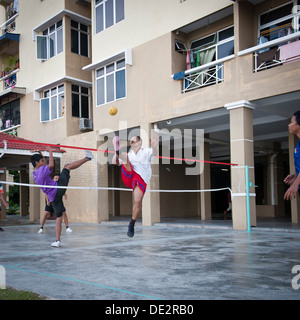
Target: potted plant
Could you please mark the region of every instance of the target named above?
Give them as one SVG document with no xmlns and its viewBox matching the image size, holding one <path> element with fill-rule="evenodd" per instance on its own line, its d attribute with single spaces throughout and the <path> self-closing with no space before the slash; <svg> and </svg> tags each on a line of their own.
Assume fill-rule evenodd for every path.
<svg viewBox="0 0 300 320">
<path fill-rule="evenodd" d="M 8 71 L 11 71 L 17 68 L 17 62 L 20 60 L 12 56 L 10 56 L 6 59 L 6 63 L 8 66 L 5 70 L 7 71 L 6 69 L 10 69 Z"/>
</svg>

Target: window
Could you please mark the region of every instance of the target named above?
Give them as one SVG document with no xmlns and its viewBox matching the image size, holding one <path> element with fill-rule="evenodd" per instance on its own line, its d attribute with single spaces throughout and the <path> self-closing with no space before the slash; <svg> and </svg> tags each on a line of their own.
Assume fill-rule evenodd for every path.
<svg viewBox="0 0 300 320">
<path fill-rule="evenodd" d="M 89 113 L 89 88 L 84 87 L 76 85 L 72 85 L 72 115 L 73 117 L 86 118 L 90 118 Z"/>
<path fill-rule="evenodd" d="M 293 0 L 281 6 L 268 11 L 269 12 L 262 13 L 259 17 L 258 42 L 259 44 L 279 38 L 287 35 L 291 33 L 299 31 L 299 22 L 300 0 Z"/>
<path fill-rule="evenodd" d="M 49 90 L 44 91 L 43 97 L 40 102 L 41 116 L 41 122 L 45 122 L 57 119 L 62 117 L 64 112 L 63 107 L 64 109 L 64 85 L 60 85 Z"/>
<path fill-rule="evenodd" d="M 215 43 L 216 41 L 216 34 L 214 34 L 209 36 L 193 41 L 191 44 L 191 50 L 192 50 L 206 46 L 208 46 Z"/>
<path fill-rule="evenodd" d="M 96 27 L 96 33 L 98 33 L 102 31 L 119 22 L 124 19 L 124 0 L 95 0 L 95 5 Z"/>
<path fill-rule="evenodd" d="M 61 20 L 56 23 L 50 26 L 50 27 L 43 31 L 43 35 L 38 35 L 37 38 L 37 59 L 46 60 L 47 60 L 60 53 L 63 51 L 63 25 L 62 20 Z"/>
<path fill-rule="evenodd" d="M 184 43 L 180 41 L 176 40 L 175 41 L 175 51 L 179 53 L 184 54 L 187 52 L 187 49 Z"/>
<path fill-rule="evenodd" d="M 232 26 L 225 29 L 223 29 L 213 34 L 197 40 L 191 42 L 191 46 L 190 50 L 195 54 L 199 53 L 200 57 L 200 65 L 202 65 L 225 57 L 234 54 L 234 27 Z M 196 63 L 197 59 L 194 60 Z M 196 67 L 197 65 L 191 66 Z"/>
<path fill-rule="evenodd" d="M 88 39 L 89 35 L 88 30 L 88 26 L 85 25 L 72 20 L 71 23 L 71 52 L 84 56 L 88 57 L 88 47 L 89 43 Z"/>
<path fill-rule="evenodd" d="M 97 70 L 96 71 L 96 83 L 97 105 L 101 105 L 109 102 L 123 98 L 126 96 L 126 76 L 125 59 L 120 60 L 105 66 Z"/>
<path fill-rule="evenodd" d="M 13 101 L 1 106 L 0 109 L 0 131 L 8 129 L 18 125 L 20 125 L 20 99 L 17 99 Z"/>
</svg>

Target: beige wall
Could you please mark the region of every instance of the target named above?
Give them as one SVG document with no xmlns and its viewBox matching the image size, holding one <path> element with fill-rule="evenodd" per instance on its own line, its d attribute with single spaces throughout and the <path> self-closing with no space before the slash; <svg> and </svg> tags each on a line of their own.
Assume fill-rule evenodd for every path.
<svg viewBox="0 0 300 320">
<path fill-rule="evenodd" d="M 93 33 L 95 35 L 93 41 L 93 62 L 100 61 L 127 48 L 134 48 L 142 44 L 164 35 L 169 32 L 197 20 L 223 8 L 232 5 L 232 1 L 226 0 L 213 0 L 209 1 L 189 0 L 182 3 L 172 0 L 159 0 L 147 1 L 134 0 L 130 1 L 125 1 L 125 19 L 119 23 L 102 32 L 95 34 L 95 29 L 94 16 L 92 16 L 93 22 Z M 109 43 L 109 46 L 103 46 L 103 43 Z M 129 38 L 128 34 L 132 35 Z"/>
<path fill-rule="evenodd" d="M 71 52 L 71 18 L 66 16 L 65 19 L 65 55 L 65 69 L 64 71 L 67 76 L 79 79 L 90 82 L 92 81 L 91 74 L 91 73 L 82 70 L 83 67 L 91 63 L 91 51 L 90 53 L 90 57 L 87 57 L 76 54 Z M 90 42 L 91 44 L 91 28 L 89 28 L 90 34 L 89 44 Z"/>
<path fill-rule="evenodd" d="M 78 14 L 79 15 L 91 18 L 91 5 L 85 4 L 87 5 L 84 5 L 80 4 L 80 1 L 68 0 L 64 0 L 64 8 L 68 10 Z M 89 1 L 92 3 L 93 3 L 93 1 Z M 62 0 L 61 2 L 63 2 Z"/>
<path fill-rule="evenodd" d="M 62 82 L 58 84 L 65 84 L 65 115 L 59 119 L 45 123 L 40 123 L 40 106 L 39 101 L 35 101 L 33 91 L 40 87 L 49 85 L 51 89 L 53 81 L 66 77 L 77 79 L 91 83 L 91 73 L 83 71 L 81 68 L 91 62 L 91 57 L 85 57 L 71 52 L 71 42 L 70 17 L 66 16 L 63 17 L 64 33 L 64 47 L 63 52 L 44 62 L 36 59 L 36 43 L 32 38 L 33 35 L 32 30 L 40 24 L 44 22 L 64 9 L 70 10 L 78 14 L 84 15 L 89 19 L 91 11 L 89 7 L 84 7 L 79 5 L 73 0 L 67 0 L 65 8 L 63 1 L 44 1 L 38 6 L 34 6 L 34 1 L 25 6 L 24 1 L 20 1 L 20 13 L 17 21 L 17 25 L 22 38 L 20 42 L 20 62 L 21 68 L 17 75 L 18 86 L 26 88 L 26 96 L 21 99 L 22 117 L 22 125 L 19 132 L 22 137 L 30 139 L 36 139 L 36 132 L 39 132 L 39 139 L 46 142 L 57 143 L 63 137 L 81 133 L 79 129 L 79 119 L 72 117 L 71 82 Z M 34 17 L 28 24 L 28 17 L 32 11 L 36 10 Z M 35 123 L 34 127 L 27 125 L 29 123 Z M 92 117 L 92 106 L 90 112 Z M 39 96 L 42 97 L 42 91 Z"/>
<path fill-rule="evenodd" d="M 27 93 L 31 93 L 36 88 L 64 75 L 64 54 L 59 54 L 45 63 L 40 62 L 42 61 L 36 59 L 36 43 L 33 39 L 33 29 L 60 11 L 64 9 L 64 1 L 59 0 L 45 1 L 39 1 L 39 5 L 37 5 L 35 0 L 24 0 L 19 2 L 19 10 L 20 12 L 16 22 L 16 33 L 21 33 L 20 50 L 19 48 L 20 56 L 20 64 L 21 68 L 17 75 L 18 79 L 18 85 L 25 87 Z"/>
<path fill-rule="evenodd" d="M 171 77 L 173 70 L 177 70 L 173 63 L 178 61 L 182 68 L 181 58 L 174 50 L 172 34 L 167 34 L 133 49 L 133 66 L 127 66 L 126 72 L 127 82 L 127 98 L 94 108 L 94 123 L 96 129 L 104 127 L 118 130 L 118 120 L 127 121 L 129 127 L 139 125 L 140 121 L 145 118 L 150 122 L 154 122 L 222 107 L 227 103 L 242 100 L 254 100 L 297 90 L 300 77 L 300 61 L 284 65 L 257 73 L 253 73 L 253 53 L 224 62 L 224 82 L 219 84 L 190 92 L 185 94 L 181 94 L 182 81 L 174 81 Z M 119 111 L 115 117 L 111 117 L 107 111 L 111 105 L 116 105 Z"/>
<path fill-rule="evenodd" d="M 174 72 L 181 71 L 185 66 L 183 56 L 175 52 L 174 47 L 175 34 L 170 31 L 196 19 L 195 14 L 196 8 L 201 6 L 201 1 L 188 1 L 177 4 L 171 17 L 165 20 L 161 17 L 170 4 L 166 0 L 160 10 L 156 10 L 154 6 L 144 7 L 134 20 L 136 29 L 143 35 L 143 39 L 139 39 L 140 35 L 131 32 L 132 22 L 131 15 L 141 9 L 136 1 L 126 2 L 125 15 L 125 20 L 93 37 L 93 63 L 126 48 L 131 48 L 133 55 L 133 65 L 126 68 L 127 88 L 127 98 L 102 106 L 94 106 L 91 110 L 96 131 L 105 127 L 114 130 L 118 130 L 118 120 L 126 120 L 129 127 L 138 126 L 141 119 L 153 122 L 221 107 L 230 102 L 244 99 L 251 100 L 273 95 L 276 87 L 276 94 L 297 90 L 297 84 L 299 80 L 299 62 L 264 71 L 258 74 L 253 73 L 252 54 L 234 59 L 225 63 L 225 82 L 218 85 L 183 94 L 181 92 L 181 81 L 175 81 L 170 77 Z M 38 6 L 43 12 L 42 16 L 36 14 L 28 27 L 22 19 L 28 14 L 29 7 L 20 7 L 20 12 L 24 12 L 18 18 L 18 25 L 22 25 L 22 38 L 20 50 L 21 70 L 18 74 L 18 82 L 30 93 L 33 89 L 66 75 L 88 81 L 92 81 L 95 72 L 85 72 L 80 69 L 90 63 L 92 59 L 83 57 L 70 53 L 70 31 L 69 27 L 70 19 L 65 16 L 65 47 L 63 53 L 43 63 L 35 59 L 36 45 L 32 40 L 32 28 L 36 26 L 49 17 L 49 12 L 54 14 L 62 9 L 60 1 L 53 1 L 53 5 L 49 7 Z M 208 34 L 232 24 L 233 18 L 229 17 L 216 23 L 192 33 L 186 38 L 187 42 Z M 69 116 L 70 108 L 70 92 L 66 85 L 67 112 L 67 129 L 56 131 L 64 136 L 78 134 L 78 119 L 73 119 Z M 248 45 L 250 40 L 242 40 L 250 19 L 243 19 L 249 6 L 241 3 L 241 18 L 235 20 L 239 27 L 235 37 L 241 39 L 238 47 Z M 201 7 L 202 16 L 228 5 L 231 1 L 210 1 L 206 8 Z M 26 101 L 31 106 L 25 106 L 29 113 L 39 113 L 39 106 L 36 102 L 25 99 L 22 104 Z M 159 22 L 161 27 L 159 31 L 154 27 L 144 33 L 148 25 L 139 25 L 144 18 L 146 21 Z M 119 111 L 116 117 L 110 117 L 107 111 L 111 105 L 116 105 Z M 109 41 L 110 46 L 99 47 L 107 37 L 114 37 L 118 32 L 118 41 Z M 60 128 L 61 119 L 39 126 Z M 123 31 L 136 35 L 134 37 L 122 37 Z M 72 7 L 71 1 L 66 1 L 66 7 Z M 125 38 L 127 46 L 120 45 Z M 74 10 L 80 12 L 79 7 L 74 6 Z M 24 132 L 28 132 L 32 128 L 25 128 Z M 147 11 L 147 19 L 142 13 Z M 91 34 L 95 33 L 93 24 Z M 83 13 L 89 15 L 85 8 Z M 184 12 L 188 13 L 185 17 Z"/>
<path fill-rule="evenodd" d="M 78 190 L 67 190 L 68 200 L 64 201 L 70 221 L 75 222 L 87 222 L 98 223 L 98 197 L 97 190 Z M 95 151 L 94 154 L 95 159 L 70 172 L 70 180 L 69 185 L 76 187 L 94 187 L 98 186 L 97 179 L 97 155 Z M 78 135 L 61 140 L 61 143 L 70 146 L 97 149 L 96 141 L 97 139 L 94 132 Z M 65 164 L 81 159 L 85 156 L 84 150 L 80 150 L 68 149 L 61 162 L 61 171 Z"/>
<path fill-rule="evenodd" d="M 169 34 L 148 44 L 134 49 L 133 54 L 134 59 L 133 66 L 127 66 L 127 98 L 94 108 L 94 124 L 96 129 L 104 128 L 118 129 L 118 120 L 128 121 L 128 126 L 133 127 L 139 124 L 141 120 L 146 118 L 149 122 L 153 122 L 222 107 L 228 102 L 243 100 L 252 100 L 296 90 L 299 79 L 300 62 L 296 62 L 258 73 L 253 73 L 253 59 L 252 54 L 225 62 L 225 81 L 220 84 L 184 94 L 181 93 L 181 81 L 175 81 L 170 78 L 172 73 L 171 48 L 171 35 Z M 116 105 L 119 111 L 115 117 L 111 117 L 107 111 L 111 105 Z M 158 44 L 164 53 L 164 57 L 152 48 Z"/>
</svg>

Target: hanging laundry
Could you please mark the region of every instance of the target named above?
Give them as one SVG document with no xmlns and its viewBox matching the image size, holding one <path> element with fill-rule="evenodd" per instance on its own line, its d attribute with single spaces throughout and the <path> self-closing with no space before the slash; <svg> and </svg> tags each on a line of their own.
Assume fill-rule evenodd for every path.
<svg viewBox="0 0 300 320">
<path fill-rule="evenodd" d="M 284 63 L 289 63 L 292 58 L 293 63 L 294 61 L 298 61 L 300 58 L 300 41 L 294 41 L 296 42 L 289 43 L 280 47 L 280 60 Z"/>
<path fill-rule="evenodd" d="M 258 43 L 259 44 L 261 44 L 265 43 L 269 41 L 268 38 L 264 37 L 266 36 L 261 36 L 260 38 L 259 36 Z M 266 48 L 266 49 L 261 50 L 257 53 L 262 53 L 270 50 L 270 48 Z"/>
<path fill-rule="evenodd" d="M 194 59 L 194 55 L 193 51 L 191 51 L 190 56 L 191 69 L 192 67 L 193 69 L 195 65 L 194 64 L 195 60 Z"/>
<path fill-rule="evenodd" d="M 10 128 L 12 125 L 12 120 L 6 120 L 5 125 L 6 128 Z"/>
<path fill-rule="evenodd" d="M 191 68 L 190 61 L 190 51 L 187 51 L 186 62 L 187 66 L 187 70 L 189 70 Z"/>
<path fill-rule="evenodd" d="M 19 7 L 18 0 L 14 0 L 13 8 L 15 13 L 18 13 L 19 11 Z"/>
<path fill-rule="evenodd" d="M 173 79 L 176 80 L 184 79 L 185 75 L 185 71 L 180 72 L 176 73 L 173 75 Z"/>
<path fill-rule="evenodd" d="M 196 54 L 196 67 L 200 66 L 200 51 L 198 50 Z"/>
</svg>

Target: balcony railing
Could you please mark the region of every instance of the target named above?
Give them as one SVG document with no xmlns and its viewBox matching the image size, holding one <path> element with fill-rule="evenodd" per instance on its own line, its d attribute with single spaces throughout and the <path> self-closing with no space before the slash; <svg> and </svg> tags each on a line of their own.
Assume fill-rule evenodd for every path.
<svg viewBox="0 0 300 320">
<path fill-rule="evenodd" d="M 0 131 L 5 132 L 16 129 L 19 125 L 20 126 L 21 121 L 20 116 L 20 108 L 15 108 L 13 109 L 5 107 L 6 108 L 0 108 Z"/>
<path fill-rule="evenodd" d="M 264 70 L 287 63 L 295 61 L 300 59 L 300 41 L 297 40 L 300 38 L 300 31 L 262 44 L 246 49 L 242 51 L 238 52 L 238 56 L 243 56 L 252 53 L 254 58 L 254 72 L 258 72 Z"/>
<path fill-rule="evenodd" d="M 203 87 L 219 83 L 224 81 L 223 70 L 224 64 L 220 64 L 215 66 L 214 66 L 202 71 L 193 73 L 185 76 L 184 78 L 183 85 L 183 93 Z"/>
<path fill-rule="evenodd" d="M 3 90 L 7 90 L 7 89 L 15 87 L 17 83 L 17 77 L 16 75 L 19 70 L 20 69 L 17 69 L 5 75 L 0 78 L 0 81 L 3 81 Z"/>
<path fill-rule="evenodd" d="M 13 32 L 15 30 L 16 26 L 16 17 L 20 14 L 18 13 L 15 14 L 5 22 L 1 25 L 0 26 L 1 30 L 2 28 L 2 35 L 7 32 Z"/>
<path fill-rule="evenodd" d="M 218 60 L 187 70 L 181 73 L 183 77 L 177 78 L 183 80 L 183 88 L 182 92 L 185 93 L 189 91 L 216 84 L 220 83 L 224 81 L 224 62 L 232 59 L 236 56 L 233 54 Z M 176 80 L 175 75 L 172 75 L 172 78 Z"/>
</svg>

